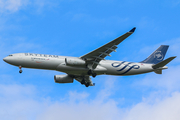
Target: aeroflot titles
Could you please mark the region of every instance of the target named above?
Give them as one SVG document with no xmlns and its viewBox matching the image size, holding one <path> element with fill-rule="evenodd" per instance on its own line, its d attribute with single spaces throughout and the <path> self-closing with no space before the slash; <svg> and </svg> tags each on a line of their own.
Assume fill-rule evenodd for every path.
<svg viewBox="0 0 180 120">
<path fill-rule="evenodd" d="M 25 53 L 25 56 L 33 56 L 42 57 L 46 57 L 59 58 L 59 56 L 57 55 L 52 55 L 40 54 L 27 53 Z"/>
</svg>

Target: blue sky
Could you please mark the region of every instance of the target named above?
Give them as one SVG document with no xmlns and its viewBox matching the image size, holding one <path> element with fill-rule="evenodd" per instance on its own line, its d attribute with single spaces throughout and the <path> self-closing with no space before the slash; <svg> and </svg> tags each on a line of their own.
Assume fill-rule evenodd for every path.
<svg viewBox="0 0 180 120">
<path fill-rule="evenodd" d="M 149 0 L 128 0 L 124 1 L 116 0 L 48 0 L 0 0 L 0 64 L 0 119 L 5 120 L 47 120 L 51 119 L 56 120 L 63 119 L 68 120 L 72 119 L 87 120 L 153 120 L 175 120 L 180 119 L 179 113 L 180 109 L 179 100 L 180 102 L 180 79 L 179 75 L 180 67 L 179 57 L 180 45 L 180 17 L 179 13 L 180 9 L 180 0 L 159 0 L 155 1 Z M 123 60 L 137 62 L 144 60 L 147 57 L 158 47 L 163 44 L 171 45 L 165 57 L 176 56 L 178 57 L 168 65 L 169 69 L 163 71 L 163 75 L 158 75 L 154 73 L 150 73 L 136 76 L 98 76 L 92 81 L 96 83 L 96 86 L 87 88 L 76 81 L 72 84 L 55 84 L 52 76 L 65 73 L 54 71 L 27 69 L 23 68 L 23 73 L 19 75 L 18 68 L 5 63 L 2 59 L 8 55 L 14 53 L 19 53 L 23 52 L 49 54 L 71 56 L 75 56 L 79 57 L 116 38 L 133 28 L 137 27 L 136 32 L 118 46 L 117 52 L 111 53 L 112 57 L 108 57 L 105 59 L 116 60 Z"/>
</svg>

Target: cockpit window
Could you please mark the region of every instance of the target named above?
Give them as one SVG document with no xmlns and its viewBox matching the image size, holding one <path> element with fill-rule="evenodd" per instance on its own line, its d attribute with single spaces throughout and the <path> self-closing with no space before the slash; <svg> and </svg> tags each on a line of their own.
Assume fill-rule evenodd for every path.
<svg viewBox="0 0 180 120">
<path fill-rule="evenodd" d="M 8 56 L 12 56 L 14 55 L 10 55 Z"/>
</svg>

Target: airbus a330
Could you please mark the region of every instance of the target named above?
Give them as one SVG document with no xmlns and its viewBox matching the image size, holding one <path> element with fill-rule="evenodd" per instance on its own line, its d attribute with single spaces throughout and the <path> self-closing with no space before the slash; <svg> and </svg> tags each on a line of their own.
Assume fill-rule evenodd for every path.
<svg viewBox="0 0 180 120">
<path fill-rule="evenodd" d="M 110 75 L 120 75 L 118 76 L 134 75 L 146 73 L 150 72 L 154 72 L 158 74 L 162 74 L 162 70 L 167 68 L 169 67 L 165 66 L 167 64 L 175 58 L 177 56 L 167 58 L 166 60 L 163 60 L 169 46 L 167 45 L 162 45 L 149 56 L 149 57 L 142 61 L 137 63 L 135 62 L 120 61 L 106 60 L 105 59 L 106 56 L 110 56 L 111 51 L 112 52 L 116 52 L 117 46 L 134 32 L 136 28 L 133 28 L 128 32 L 119 37 L 100 47 L 82 56 L 78 57 L 73 57 L 54 55 L 41 54 L 27 53 L 20 53 L 12 54 L 4 58 L 3 60 L 8 63 L 12 65 L 17 66 L 20 68 L 19 73 L 22 73 L 22 68 L 32 68 L 39 69 L 54 70 L 66 73 L 65 75 L 56 75 L 55 74 L 54 79 L 56 83 L 73 83 L 74 79 L 78 81 L 87 87 L 92 86 L 96 85 L 92 82 L 91 77 L 95 77 L 98 75 L 103 75 L 101 74 Z"/>
</svg>

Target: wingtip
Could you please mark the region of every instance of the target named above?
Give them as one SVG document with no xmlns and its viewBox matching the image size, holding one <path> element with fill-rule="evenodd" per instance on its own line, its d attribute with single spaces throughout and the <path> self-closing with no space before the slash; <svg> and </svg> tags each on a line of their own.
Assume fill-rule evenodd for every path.
<svg viewBox="0 0 180 120">
<path fill-rule="evenodd" d="M 130 32 L 134 32 L 136 28 L 135 26 L 134 28 L 129 31 Z"/>
</svg>

